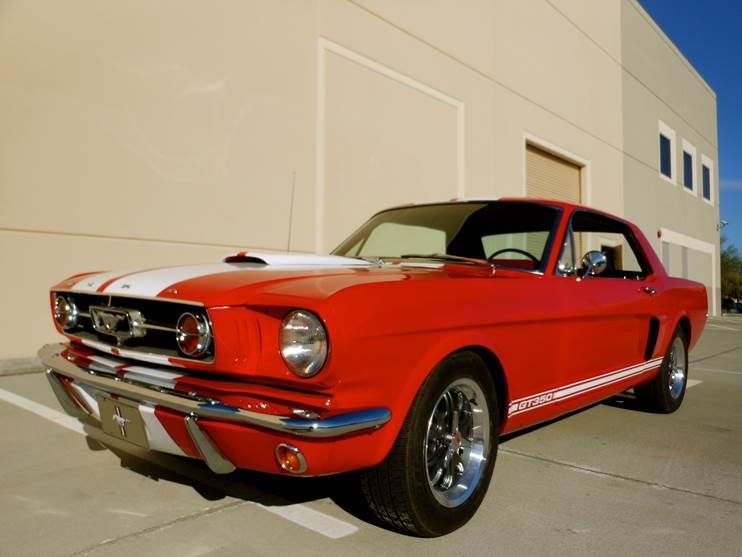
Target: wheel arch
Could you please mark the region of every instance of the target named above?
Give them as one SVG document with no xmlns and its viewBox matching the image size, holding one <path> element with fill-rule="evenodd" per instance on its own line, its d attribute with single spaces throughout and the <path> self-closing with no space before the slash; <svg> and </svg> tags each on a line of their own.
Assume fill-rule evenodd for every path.
<svg viewBox="0 0 742 557">
<path fill-rule="evenodd" d="M 452 352 L 449 356 L 456 353 L 468 351 L 474 353 L 480 357 L 484 362 L 489 371 L 494 383 L 497 397 L 500 430 L 502 430 L 507 417 L 508 397 L 508 383 L 504 368 L 500 360 L 497 356 L 490 348 L 480 345 L 468 345 Z"/>
<path fill-rule="evenodd" d="M 681 327 L 685 335 L 688 346 L 692 346 L 692 338 L 691 334 L 692 332 L 692 328 L 690 320 L 687 315 L 683 314 L 678 320 L 675 328 Z"/>
</svg>

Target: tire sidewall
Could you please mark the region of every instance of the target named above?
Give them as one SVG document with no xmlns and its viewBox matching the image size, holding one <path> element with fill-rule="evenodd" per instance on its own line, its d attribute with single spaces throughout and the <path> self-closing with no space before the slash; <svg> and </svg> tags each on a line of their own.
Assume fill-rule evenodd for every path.
<svg viewBox="0 0 742 557">
<path fill-rule="evenodd" d="M 659 385 L 661 394 L 663 398 L 662 405 L 669 412 L 673 412 L 679 408 L 683 401 L 687 387 L 689 362 L 688 361 L 688 344 L 686 336 L 682 328 L 677 327 L 671 339 L 660 368 Z M 685 359 L 685 378 L 681 392 L 677 398 L 673 398 L 670 392 L 669 374 L 671 362 L 671 356 L 672 348 L 677 338 L 681 338 Z"/>
<path fill-rule="evenodd" d="M 498 403 L 494 383 L 488 369 L 480 357 L 470 352 L 460 352 L 445 359 L 433 370 L 419 391 L 410 418 L 411 428 L 407 450 L 409 488 L 413 494 L 416 504 L 418 524 L 425 524 L 431 535 L 441 535 L 457 529 L 469 520 L 480 505 L 487 491 L 491 478 L 496 458 L 499 427 Z M 427 427 L 429 418 L 440 397 L 449 386 L 458 379 L 469 379 L 475 381 L 481 388 L 487 400 L 489 417 L 490 439 L 486 463 L 474 492 L 458 507 L 444 507 L 434 496 L 429 486 L 424 446 L 427 436 Z"/>
</svg>

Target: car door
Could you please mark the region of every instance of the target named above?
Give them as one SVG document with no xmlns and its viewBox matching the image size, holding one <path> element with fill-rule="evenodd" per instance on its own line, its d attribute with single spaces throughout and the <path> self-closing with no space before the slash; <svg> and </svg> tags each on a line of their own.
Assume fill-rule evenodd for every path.
<svg viewBox="0 0 742 557">
<path fill-rule="evenodd" d="M 647 370 L 645 355 L 652 312 L 654 290 L 648 276 L 649 268 L 637 242 L 626 224 L 601 214 L 581 210 L 573 213 L 552 283 L 556 303 L 561 307 L 563 318 L 560 328 L 560 388 L 555 397 L 563 401 L 572 400 L 584 403 L 604 397 L 612 389 L 620 391 L 621 385 Z M 606 269 L 594 275 L 588 273 L 577 254 L 600 250 L 607 258 Z"/>
</svg>

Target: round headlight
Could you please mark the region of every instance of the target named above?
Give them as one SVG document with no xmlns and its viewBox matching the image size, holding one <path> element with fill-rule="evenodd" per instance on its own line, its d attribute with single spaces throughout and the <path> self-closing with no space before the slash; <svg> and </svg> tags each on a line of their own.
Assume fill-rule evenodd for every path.
<svg viewBox="0 0 742 557">
<path fill-rule="evenodd" d="M 75 327 L 78 323 L 79 313 L 77 306 L 71 301 L 60 295 L 56 295 L 54 301 L 54 317 L 58 325 L 63 329 L 70 329 Z"/>
<path fill-rule="evenodd" d="M 199 357 L 206 353 L 211 342 L 212 337 L 210 327 L 208 321 L 202 314 L 183 313 L 178 320 L 176 327 L 176 339 L 179 349 L 185 354 L 192 357 Z"/>
<path fill-rule="evenodd" d="M 328 340 L 326 330 L 319 318 L 310 312 L 302 310 L 296 310 L 289 313 L 284 319 L 281 325 L 279 342 L 281 355 L 284 361 L 292 372 L 301 377 L 310 377 L 318 373 L 322 368 L 326 360 L 328 351 Z"/>
</svg>

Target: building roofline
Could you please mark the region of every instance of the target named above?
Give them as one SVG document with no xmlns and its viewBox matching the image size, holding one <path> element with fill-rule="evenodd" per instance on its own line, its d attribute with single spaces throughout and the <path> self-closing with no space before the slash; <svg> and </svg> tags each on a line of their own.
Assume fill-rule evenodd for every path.
<svg viewBox="0 0 742 557">
<path fill-rule="evenodd" d="M 670 48 L 673 52 L 690 71 L 704 86 L 716 101 L 717 96 L 715 91 L 669 37 L 646 10 L 641 4 L 639 0 L 629 0 L 629 4 L 634 7 L 637 11 L 650 25 L 660 37 Z"/>
</svg>

